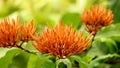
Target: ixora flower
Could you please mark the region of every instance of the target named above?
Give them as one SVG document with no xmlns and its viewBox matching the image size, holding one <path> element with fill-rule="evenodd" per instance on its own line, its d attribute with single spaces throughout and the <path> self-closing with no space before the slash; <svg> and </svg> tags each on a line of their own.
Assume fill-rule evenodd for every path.
<svg viewBox="0 0 120 68">
<path fill-rule="evenodd" d="M 31 36 L 33 35 L 37 35 L 34 33 L 36 32 L 36 28 L 32 20 L 30 23 L 31 24 L 26 24 L 22 26 L 21 27 L 21 36 L 20 37 L 22 41 L 27 42 L 31 40 L 33 40 Z"/>
<path fill-rule="evenodd" d="M 97 31 L 101 28 L 105 26 L 107 26 L 113 23 L 113 14 L 111 10 L 108 10 L 107 12 L 106 8 L 103 8 L 99 6 L 92 6 L 92 9 L 90 10 L 85 10 L 82 15 L 81 17 L 83 21 L 86 26 L 86 28 L 88 32 L 93 34 L 95 36 Z"/>
<path fill-rule="evenodd" d="M 67 58 L 75 54 L 77 54 L 81 53 L 86 49 L 89 47 L 90 39 L 87 37 L 83 37 L 81 30 L 78 34 L 75 30 L 72 30 L 72 26 L 68 27 L 70 26 L 64 25 L 62 22 L 58 24 L 55 28 L 51 29 L 47 28 L 46 30 L 43 30 L 42 35 L 39 36 L 39 39 L 38 37 L 34 37 L 34 40 L 38 43 L 33 43 L 33 44 L 40 52 L 45 53 L 49 53 L 54 56 L 56 56 L 60 59 L 65 58 Z"/>
<path fill-rule="evenodd" d="M 28 41 L 32 40 L 31 37 L 35 32 L 35 28 L 36 29 L 33 24 L 33 22 L 32 22 L 28 25 L 25 24 L 25 25 L 20 24 L 20 22 L 18 18 L 17 19 L 13 19 L 5 18 L 4 20 L 0 22 L 0 47 L 17 47 L 23 49 L 22 46 L 23 43 Z M 31 34 L 30 32 L 31 30 Z"/>
</svg>

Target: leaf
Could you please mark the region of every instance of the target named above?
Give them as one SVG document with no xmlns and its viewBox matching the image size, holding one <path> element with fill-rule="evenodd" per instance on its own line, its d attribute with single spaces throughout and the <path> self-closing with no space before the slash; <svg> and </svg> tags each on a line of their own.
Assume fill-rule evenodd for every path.
<svg viewBox="0 0 120 68">
<path fill-rule="evenodd" d="M 107 53 L 105 54 L 110 53 L 112 53 L 110 54 L 117 52 L 118 49 L 115 41 L 111 39 L 107 38 L 100 38 L 98 39 L 97 37 L 96 42 L 96 46 L 97 46 L 99 50 L 103 50 L 100 52 Z M 103 47 L 104 45 L 104 49 Z"/>
<path fill-rule="evenodd" d="M 109 26 L 108 26 L 101 29 L 97 34 L 95 38 L 112 38 L 113 40 L 120 41 L 119 39 L 120 37 L 120 24 L 114 24 Z"/>
<path fill-rule="evenodd" d="M 79 63 L 79 68 L 88 68 L 88 64 L 81 59 L 80 57 L 75 55 L 76 56 L 71 56 L 70 59 L 75 61 Z"/>
<path fill-rule="evenodd" d="M 99 38 L 95 39 L 95 40 L 92 46 L 89 50 L 85 52 L 86 54 L 82 57 L 84 58 L 82 58 L 84 62 L 88 63 L 93 60 L 93 59 L 97 57 L 106 55 L 107 54 L 112 54 L 117 52 L 118 50 L 116 43 L 114 40 L 106 38 Z"/>
<path fill-rule="evenodd" d="M 67 67 L 68 68 L 72 68 L 72 65 L 69 59 L 60 59 L 56 61 L 56 68 L 59 68 L 59 64 L 62 63 L 64 63 Z"/>
<path fill-rule="evenodd" d="M 115 60 L 120 60 L 120 55 L 116 54 L 107 54 L 109 55 L 102 56 L 97 58 L 90 62 L 89 67 L 89 68 L 93 68 L 99 65 L 100 65 L 100 63 L 110 62 L 112 59 L 112 61 Z"/>
<path fill-rule="evenodd" d="M 81 25 L 80 21 L 81 22 L 80 18 L 80 14 L 78 13 L 67 13 L 63 15 L 61 19 L 61 22 L 62 20 L 65 24 L 69 25 L 72 25 L 74 27 L 72 28 L 78 29 Z"/>
<path fill-rule="evenodd" d="M 40 67 L 43 68 L 55 68 L 55 62 L 54 64 L 52 60 L 49 60 L 45 61 L 45 63 Z"/>
<path fill-rule="evenodd" d="M 11 50 L 8 48 L 2 48 L 1 46 L 0 51 L 0 58 L 4 57 L 6 54 L 8 50 Z"/>
<path fill-rule="evenodd" d="M 8 68 L 9 64 L 12 63 L 12 60 L 15 55 L 19 52 L 20 52 L 20 49 L 17 49 L 13 48 L 8 51 L 7 52 L 5 56 L 1 58 L 0 59 L 0 68 Z"/>
<path fill-rule="evenodd" d="M 52 56 L 46 55 L 48 56 L 42 55 L 43 54 L 37 55 L 31 54 L 30 58 L 29 59 L 27 68 L 41 68 L 44 63 L 45 65 L 45 62 Z"/>
<path fill-rule="evenodd" d="M 120 42 L 116 42 L 118 48 L 118 52 L 116 53 L 120 54 Z"/>
<path fill-rule="evenodd" d="M 120 68 L 120 62 L 119 62 L 115 64 L 112 64 L 111 68 Z"/>
<path fill-rule="evenodd" d="M 120 10 L 119 11 L 120 4 L 120 0 L 108 0 L 109 3 L 114 15 L 114 21 L 115 23 L 119 23 L 120 21 L 120 17 L 119 19 L 120 16 L 120 12 L 119 14 Z"/>
<path fill-rule="evenodd" d="M 27 66 L 27 64 L 29 57 L 30 54 L 26 52 L 22 51 L 20 52 L 16 55 L 14 57 L 11 64 L 10 63 L 9 68 L 26 68 Z M 18 63 L 18 61 L 19 61 L 19 62 Z"/>
<path fill-rule="evenodd" d="M 120 41 L 120 23 L 116 23 L 118 24 L 115 24 L 105 27 L 98 32 L 95 38 L 96 39 L 100 39 L 105 41 L 105 39 L 112 39 L 114 42 L 115 44 L 116 42 L 119 43 Z M 120 48 L 118 43 L 117 46 L 118 51 L 120 51 Z M 106 44 L 109 44 L 109 42 L 112 44 L 113 44 L 112 40 L 111 42 L 109 41 L 107 41 L 108 43 Z M 116 47 L 115 45 L 115 47 L 113 46 L 115 49 Z M 107 45 L 110 46 L 111 46 L 111 45 Z M 112 47 L 110 48 L 113 49 Z M 103 45 L 104 45 L 104 44 L 103 43 Z"/>
<path fill-rule="evenodd" d="M 37 60 L 37 56 L 33 54 L 31 54 L 27 65 L 27 68 L 35 68 L 35 64 Z"/>
</svg>

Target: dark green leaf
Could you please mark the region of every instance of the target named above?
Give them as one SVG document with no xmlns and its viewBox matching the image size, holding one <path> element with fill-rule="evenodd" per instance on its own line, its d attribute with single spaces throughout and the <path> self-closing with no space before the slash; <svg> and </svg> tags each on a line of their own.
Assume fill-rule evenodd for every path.
<svg viewBox="0 0 120 68">
<path fill-rule="evenodd" d="M 88 64 L 81 59 L 80 56 L 71 56 L 70 59 L 75 61 L 79 63 L 79 68 L 88 68 Z"/>
<path fill-rule="evenodd" d="M 114 15 L 114 21 L 115 23 L 119 23 L 120 21 L 120 8 L 119 10 L 120 4 L 120 0 L 108 0 L 109 3 Z"/>
<path fill-rule="evenodd" d="M 67 67 L 68 68 L 72 68 L 72 65 L 69 59 L 60 59 L 56 61 L 56 68 L 62 67 L 58 65 L 61 63 L 64 63 Z"/>
</svg>

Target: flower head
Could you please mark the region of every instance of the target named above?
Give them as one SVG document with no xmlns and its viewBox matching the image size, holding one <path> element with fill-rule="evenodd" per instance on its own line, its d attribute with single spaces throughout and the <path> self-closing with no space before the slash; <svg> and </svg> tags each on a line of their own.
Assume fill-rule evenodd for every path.
<svg viewBox="0 0 120 68">
<path fill-rule="evenodd" d="M 103 8 L 99 6 L 93 6 L 91 10 L 85 10 L 83 14 L 82 13 L 82 17 L 81 17 L 86 26 L 88 32 L 93 34 L 94 36 L 98 30 L 102 27 L 107 26 L 113 23 L 113 15 L 111 10 L 107 11 L 106 8 Z"/>
<path fill-rule="evenodd" d="M 19 35 L 20 27 L 21 27 L 19 23 L 18 18 L 17 20 L 6 18 L 6 20 L 5 18 L 3 22 L 2 20 L 0 23 L 0 46 L 5 47 L 9 47 L 16 46 L 19 40 L 18 35 Z"/>
<path fill-rule="evenodd" d="M 4 20 L 0 22 L 0 47 L 17 47 L 23 49 L 22 46 L 22 44 L 25 42 L 27 42 L 33 39 L 31 38 L 33 34 L 34 36 L 35 32 L 36 29 L 32 21 L 31 23 L 26 25 L 27 24 L 24 25 L 20 24 L 20 22 L 18 18 L 17 19 L 13 19 L 5 18 Z"/>
<path fill-rule="evenodd" d="M 34 45 L 40 52 L 45 53 L 50 53 L 52 55 L 56 56 L 60 58 L 67 58 L 75 54 L 81 53 L 90 46 L 89 45 L 90 39 L 89 41 L 88 37 L 83 37 L 82 34 L 81 30 L 78 34 L 75 30 L 72 30 L 72 26 L 69 27 L 64 25 L 63 23 L 59 23 L 56 27 L 52 29 L 48 29 L 48 28 L 45 30 L 43 30 L 42 35 L 38 38 L 34 38 L 35 41 L 36 39 L 37 44 L 34 44 Z"/>
</svg>

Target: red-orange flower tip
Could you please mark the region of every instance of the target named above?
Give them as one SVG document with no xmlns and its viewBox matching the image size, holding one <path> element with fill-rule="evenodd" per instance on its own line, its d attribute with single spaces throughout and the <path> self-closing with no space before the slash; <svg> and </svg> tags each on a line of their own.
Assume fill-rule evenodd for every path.
<svg viewBox="0 0 120 68">
<path fill-rule="evenodd" d="M 60 58 L 67 58 L 75 54 L 77 54 L 81 53 L 86 49 L 89 47 L 89 43 L 90 41 L 88 37 L 83 37 L 82 34 L 81 30 L 78 34 L 74 29 L 73 31 L 72 26 L 68 27 L 70 26 L 64 25 L 62 22 L 58 24 L 58 26 L 57 24 L 55 28 L 51 29 L 47 28 L 46 30 L 43 30 L 42 34 L 38 39 L 34 38 L 35 39 L 37 43 L 35 44 L 34 42 L 34 45 L 40 52 L 45 53 L 49 53 L 54 56 L 56 56 Z"/>
<path fill-rule="evenodd" d="M 107 26 L 113 23 L 113 14 L 111 10 L 108 10 L 107 12 L 106 8 L 103 8 L 99 6 L 92 6 L 92 9 L 90 10 L 85 10 L 82 15 L 81 17 L 83 22 L 85 23 L 87 31 L 90 33 L 93 33 L 94 36 L 98 30 L 102 27 Z"/>
</svg>

